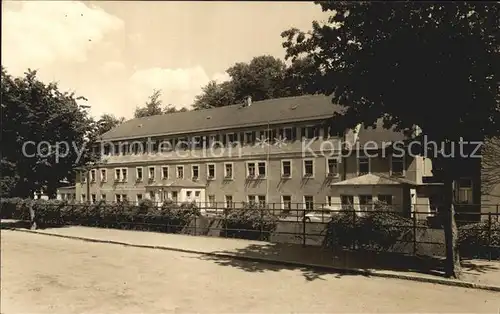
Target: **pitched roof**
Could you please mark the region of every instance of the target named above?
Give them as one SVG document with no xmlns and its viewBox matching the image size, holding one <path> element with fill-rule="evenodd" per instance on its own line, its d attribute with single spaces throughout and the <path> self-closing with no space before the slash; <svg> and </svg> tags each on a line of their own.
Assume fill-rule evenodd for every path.
<svg viewBox="0 0 500 314">
<path fill-rule="evenodd" d="M 364 175 L 345 180 L 337 182 L 332 183 L 331 186 L 352 185 L 400 185 L 404 184 L 417 185 L 417 183 L 413 181 L 402 178 L 390 177 L 379 174 L 368 174 Z"/>
<path fill-rule="evenodd" d="M 323 95 L 304 95 L 306 96 L 290 97 L 256 101 L 249 106 L 244 107 L 240 104 L 208 109 L 174 113 L 133 119 L 125 122 L 101 136 L 101 140 L 116 140 L 175 134 L 190 133 L 245 127 L 257 126 L 269 123 L 282 123 L 320 119 L 330 117 L 341 108 L 332 104 L 331 97 Z"/>
</svg>

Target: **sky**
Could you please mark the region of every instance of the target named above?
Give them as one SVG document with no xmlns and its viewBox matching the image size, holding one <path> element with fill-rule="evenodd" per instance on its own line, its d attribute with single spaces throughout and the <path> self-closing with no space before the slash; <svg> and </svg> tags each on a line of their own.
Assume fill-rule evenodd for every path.
<svg viewBox="0 0 500 314">
<path fill-rule="evenodd" d="M 225 70 L 237 62 L 248 62 L 255 56 L 266 54 L 284 59 L 285 54 L 280 33 L 292 27 L 309 30 L 313 20 L 325 20 L 325 16 L 320 7 L 309 2 L 228 2 L 114 1 L 2 1 L 2 64 L 11 75 L 21 76 L 28 68 L 37 70 L 39 79 L 47 83 L 55 80 L 63 91 L 75 91 L 77 96 L 87 97 L 91 115 L 97 117 L 107 112 L 118 117 L 132 118 L 135 108 L 144 104 L 155 88 L 162 90 L 162 103 L 189 107 L 202 88 L 211 80 L 224 81 L 229 79 Z"/>
</svg>

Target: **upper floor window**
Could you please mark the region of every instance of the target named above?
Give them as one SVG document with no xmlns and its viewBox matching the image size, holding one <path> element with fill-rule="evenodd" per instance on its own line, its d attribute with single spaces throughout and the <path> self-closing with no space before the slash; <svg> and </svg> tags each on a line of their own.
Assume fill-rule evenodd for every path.
<svg viewBox="0 0 500 314">
<path fill-rule="evenodd" d="M 258 162 L 258 176 L 261 177 L 265 177 L 266 175 L 266 162 Z"/>
<path fill-rule="evenodd" d="M 456 182 L 456 187 L 455 191 L 456 197 L 456 202 L 463 204 L 472 204 L 473 202 L 473 183 L 471 179 L 469 178 L 462 178 L 457 181 Z"/>
<path fill-rule="evenodd" d="M 232 179 L 233 177 L 233 164 L 231 163 L 225 163 L 224 168 L 224 177 L 227 179 Z"/>
<path fill-rule="evenodd" d="M 149 169 L 149 180 L 153 181 L 154 179 L 155 181 L 155 168 L 154 166 L 150 166 Z"/>
<path fill-rule="evenodd" d="M 197 165 L 193 165 L 192 168 L 192 178 L 193 180 L 197 180 L 199 176 L 199 166 Z"/>
<path fill-rule="evenodd" d="M 100 176 L 101 182 L 106 182 L 107 180 L 107 170 L 105 169 L 101 169 L 101 178 Z"/>
<path fill-rule="evenodd" d="M 177 166 L 177 178 L 179 179 L 183 179 L 184 177 L 184 166 Z"/>
<path fill-rule="evenodd" d="M 167 166 L 163 166 L 162 169 L 162 179 L 168 179 L 169 177 L 169 167 Z"/>
<path fill-rule="evenodd" d="M 358 175 L 364 175 L 370 173 L 370 158 L 367 156 L 359 156 L 358 159 Z"/>
<path fill-rule="evenodd" d="M 247 165 L 247 177 L 255 177 L 256 173 L 256 167 L 254 162 L 248 162 Z"/>
<path fill-rule="evenodd" d="M 402 157 L 391 156 L 391 175 L 399 176 L 403 176 L 404 174 L 404 158 Z"/>
<path fill-rule="evenodd" d="M 291 127 L 286 127 L 284 128 L 283 128 L 281 136 L 283 137 L 281 138 L 288 141 L 292 141 L 295 140 L 293 134 L 293 128 Z"/>
<path fill-rule="evenodd" d="M 336 158 L 327 158 L 327 176 L 330 177 L 337 177 L 339 173 L 338 168 L 338 159 Z"/>
<path fill-rule="evenodd" d="M 282 160 L 281 165 L 282 165 L 282 169 L 281 171 L 282 177 L 287 178 L 291 177 L 291 161 L 289 160 Z"/>
<path fill-rule="evenodd" d="M 92 169 L 90 173 L 90 178 L 91 182 L 95 182 L 96 180 L 96 170 L 94 169 Z"/>
<path fill-rule="evenodd" d="M 302 127 L 302 138 L 305 139 L 311 139 L 315 138 L 319 136 L 319 130 L 317 127 L 313 126 L 305 126 L 307 127 Z"/>
<path fill-rule="evenodd" d="M 304 177 L 313 177 L 314 175 L 314 162 L 311 158 L 310 160 L 304 160 L 303 163 L 303 173 Z"/>
<path fill-rule="evenodd" d="M 136 180 L 138 181 L 142 181 L 143 179 L 143 168 L 141 167 L 137 167 L 136 170 Z"/>
<path fill-rule="evenodd" d="M 216 173 L 216 171 L 215 164 L 208 164 L 207 167 L 207 179 L 211 180 L 215 179 Z"/>
<path fill-rule="evenodd" d="M 244 133 L 244 143 L 247 144 L 253 144 L 255 143 L 256 133 L 253 131 L 249 131 Z"/>
</svg>

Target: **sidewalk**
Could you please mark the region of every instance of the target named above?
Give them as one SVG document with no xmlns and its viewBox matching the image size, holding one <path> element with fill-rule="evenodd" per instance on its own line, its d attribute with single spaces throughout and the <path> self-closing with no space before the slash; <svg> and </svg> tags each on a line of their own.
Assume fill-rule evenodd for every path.
<svg viewBox="0 0 500 314">
<path fill-rule="evenodd" d="M 405 279 L 468 287 L 473 287 L 491 290 L 500 291 L 500 261 L 468 260 L 463 263 L 463 277 L 461 281 L 447 279 L 443 277 L 435 260 L 424 260 L 409 256 L 405 257 L 392 255 L 361 252 L 350 252 L 344 251 L 338 252 L 330 251 L 317 247 L 305 247 L 295 244 L 285 244 L 224 238 L 183 235 L 96 228 L 73 226 L 32 231 L 24 228 L 16 228 L 12 221 L 2 220 L 2 228 L 8 228 L 11 224 L 15 230 L 96 242 L 110 243 L 150 248 L 165 249 L 191 253 L 205 254 L 206 259 L 222 265 L 237 267 L 243 270 L 250 271 L 252 267 L 251 263 L 242 263 L 241 260 L 260 261 L 282 266 L 313 270 L 319 273 L 324 272 L 336 272 L 340 274 L 357 274 Z"/>
</svg>

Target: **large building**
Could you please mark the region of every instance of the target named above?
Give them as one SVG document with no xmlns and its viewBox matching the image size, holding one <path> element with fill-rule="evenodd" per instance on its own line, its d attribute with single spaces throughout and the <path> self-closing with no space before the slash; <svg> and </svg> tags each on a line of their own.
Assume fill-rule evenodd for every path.
<svg viewBox="0 0 500 314">
<path fill-rule="evenodd" d="M 250 98 L 243 104 L 203 110 L 184 112 L 133 119 L 122 124 L 102 136 L 100 149 L 102 156 L 101 164 L 84 176 L 76 186 L 76 196 L 82 201 L 110 201 L 151 199 L 160 203 L 168 199 L 175 201 L 194 201 L 213 206 L 231 206 L 236 202 L 266 202 L 282 208 L 312 208 L 321 204 L 332 206 L 352 204 L 357 208 L 370 208 L 375 200 L 382 200 L 404 211 L 415 209 L 424 213 L 432 213 L 435 209 L 432 203 L 439 198 L 439 183 L 430 183 L 425 179 L 432 176 L 432 163 L 422 156 L 394 155 L 388 143 L 403 140 L 403 134 L 382 128 L 368 129 L 358 127 L 339 136 L 332 131 L 331 120 L 338 107 L 332 105 L 330 98 L 322 95 L 309 95 L 252 102 Z M 472 200 L 470 188 L 464 180 L 459 197 L 464 201 Z"/>
</svg>

